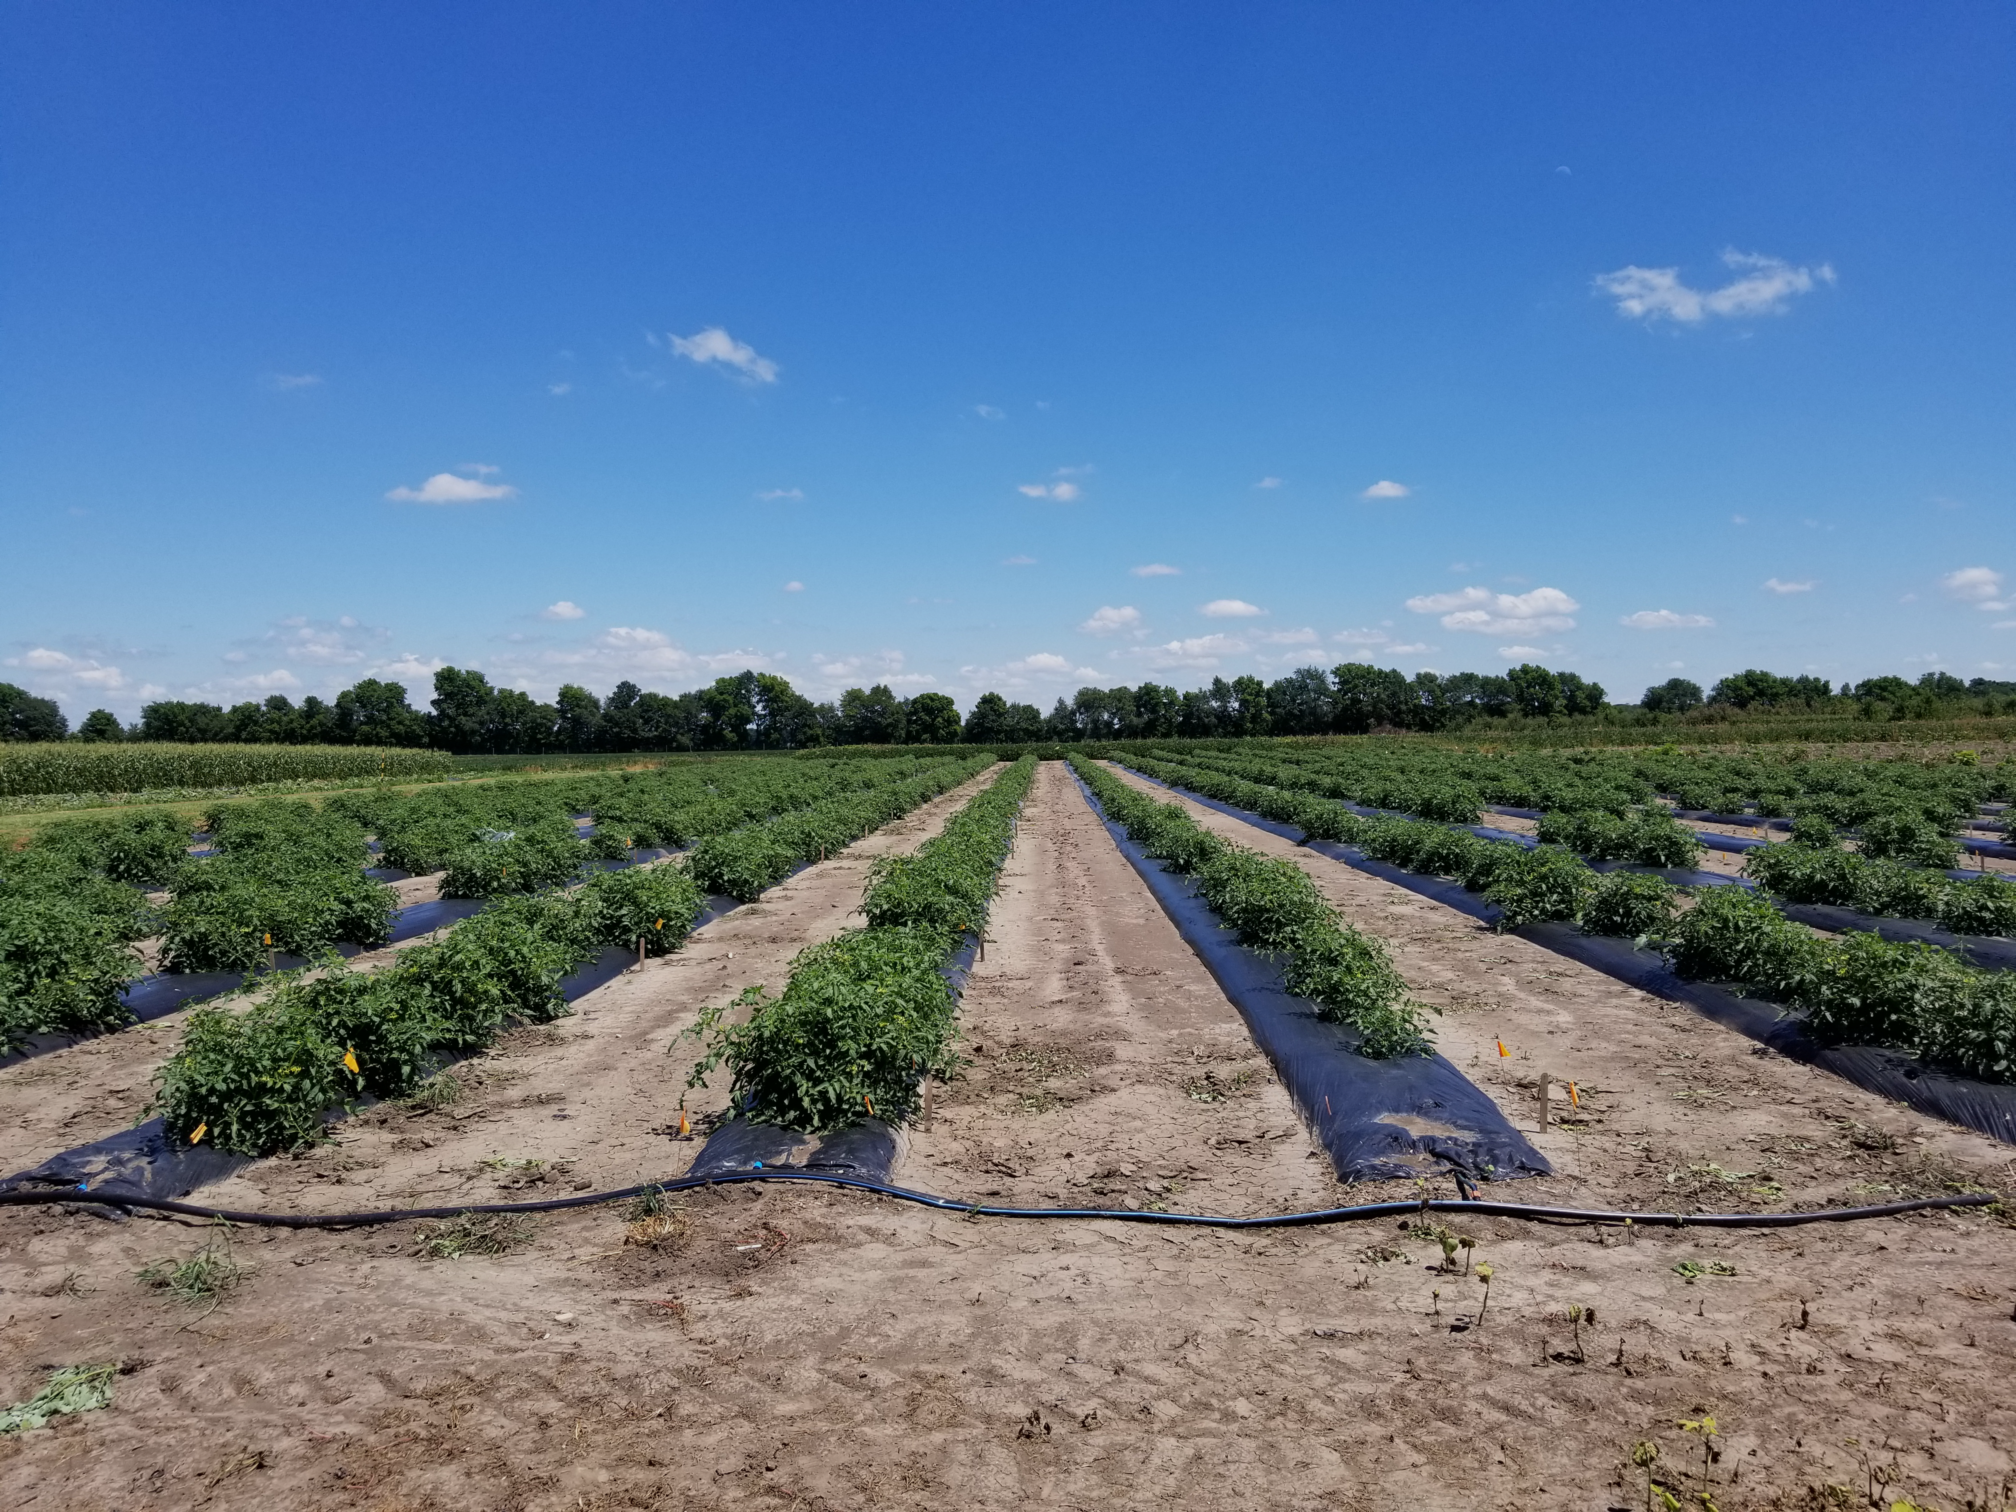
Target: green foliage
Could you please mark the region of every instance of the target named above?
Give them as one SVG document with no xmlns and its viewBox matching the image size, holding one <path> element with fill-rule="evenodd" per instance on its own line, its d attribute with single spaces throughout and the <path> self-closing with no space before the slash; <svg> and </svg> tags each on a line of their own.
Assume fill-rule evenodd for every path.
<svg viewBox="0 0 2016 1512">
<path fill-rule="evenodd" d="M 1819 977 L 1825 948 L 1818 937 L 1784 918 L 1767 898 L 1738 886 L 1704 888 L 1694 907 L 1679 919 L 1668 937 L 1667 952 L 1677 972 L 1684 977 L 1741 983 L 1780 1001 L 1807 999 Z"/>
<path fill-rule="evenodd" d="M 409 781 L 441 776 L 453 771 L 453 759 L 442 752 L 396 748 L 225 744 L 180 744 L 140 740 L 135 742 L 0 743 L 0 795 L 124 793 L 156 789 L 237 787 L 285 780 L 348 779 Z"/>
<path fill-rule="evenodd" d="M 1680 892 L 1658 876 L 1620 871 L 1600 876 L 1582 904 L 1579 925 L 1586 934 L 1642 939 L 1662 934 L 1673 924 Z"/>
<path fill-rule="evenodd" d="M 675 863 L 599 873 L 591 877 L 575 894 L 585 936 L 594 944 L 632 946 L 641 938 L 648 956 L 661 956 L 681 947 L 705 901 L 688 868 Z"/>
<path fill-rule="evenodd" d="M 1012 841 L 1013 823 L 1038 768 L 1034 758 L 1024 756 L 963 807 L 938 835 L 908 856 L 879 858 L 872 868 L 861 908 L 871 927 L 907 927 L 935 932 L 950 945 L 968 933 L 978 933 L 984 926 L 998 873 Z"/>
<path fill-rule="evenodd" d="M 1874 816 L 1860 826 L 1861 851 L 1865 856 L 1892 860 L 1911 865 L 1941 869 L 1955 866 L 1959 850 L 1958 844 L 1936 824 L 1919 814 L 1900 811 Z"/>
<path fill-rule="evenodd" d="M 441 884 L 441 896 L 449 898 L 490 898 L 510 894 L 532 893 L 568 884 L 579 875 L 589 856 L 573 824 L 560 817 L 523 832 L 494 831 L 453 852 L 447 861 Z"/>
<path fill-rule="evenodd" d="M 1555 846 L 1543 845 L 1519 854 L 1516 863 L 1501 865 L 1484 891 L 1484 899 L 1501 909 L 1500 929 L 1513 929 L 1525 924 L 1577 918 L 1596 885 L 1597 875 L 1575 854 Z"/>
<path fill-rule="evenodd" d="M 1954 933 L 1964 935 L 2016 937 L 2016 882 L 1990 873 L 1983 873 L 1979 877 L 1950 885 L 1944 895 L 1937 918 L 1941 926 Z"/>
<path fill-rule="evenodd" d="M 789 984 L 777 1000 L 758 1003 L 746 1023 L 716 1027 L 706 1055 L 695 1068 L 689 1085 L 703 1085 L 705 1075 L 724 1063 L 732 1074 L 734 1104 L 762 1121 L 812 1132 L 830 1131 L 872 1114 L 896 1123 L 916 1112 L 921 1077 L 948 1074 L 957 1062 L 948 1049 L 954 1025 L 955 1000 L 940 968 L 946 954 L 943 933 L 929 928 L 885 927 L 852 931 L 804 951 L 794 960 Z"/>
<path fill-rule="evenodd" d="M 111 1361 L 55 1368 L 40 1390 L 27 1400 L 0 1409 L 0 1433 L 12 1433 L 44 1427 L 51 1418 L 101 1409 L 110 1405 L 113 1398 L 113 1385 L 121 1367 Z"/>
</svg>

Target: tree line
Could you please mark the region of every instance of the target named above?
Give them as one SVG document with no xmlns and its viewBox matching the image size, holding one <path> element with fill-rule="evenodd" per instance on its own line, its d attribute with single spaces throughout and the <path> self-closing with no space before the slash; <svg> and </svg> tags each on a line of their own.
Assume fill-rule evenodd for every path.
<svg viewBox="0 0 2016 1512">
<path fill-rule="evenodd" d="M 169 699 L 148 703 L 130 728 L 105 709 L 93 710 L 72 733 L 56 702 L 0 682 L 0 740 L 123 740 L 435 747 L 460 754 L 806 748 L 825 745 L 1071 742 L 1100 739 L 1365 733 L 1376 730 L 1442 731 L 1484 720 L 1633 715 L 1580 675 L 1525 663 L 1503 675 L 1414 673 L 1346 662 L 1328 670 L 1305 666 L 1269 683 L 1249 674 L 1185 691 L 1152 682 L 1104 689 L 1085 686 L 1047 712 L 989 691 L 962 717 L 951 697 L 928 691 L 904 699 L 885 685 L 848 689 L 832 702 L 814 702 L 775 674 L 746 671 L 697 690 L 665 695 L 624 680 L 605 699 L 569 683 L 548 704 L 516 689 L 494 687 L 482 672 L 448 667 L 436 672 L 429 706 L 416 710 L 401 683 L 366 678 L 329 701 L 310 695 L 297 706 L 283 694 L 232 706 Z M 2016 684 L 1927 672 L 1914 683 L 1889 675 L 1833 688 L 1824 677 L 1785 677 L 1755 669 L 1725 677 L 1707 691 L 1680 677 L 1647 689 L 1637 708 L 1648 713 L 1685 716 L 1718 711 L 1843 712 L 1883 710 L 1903 718 L 1955 712 L 2016 712 Z"/>
</svg>

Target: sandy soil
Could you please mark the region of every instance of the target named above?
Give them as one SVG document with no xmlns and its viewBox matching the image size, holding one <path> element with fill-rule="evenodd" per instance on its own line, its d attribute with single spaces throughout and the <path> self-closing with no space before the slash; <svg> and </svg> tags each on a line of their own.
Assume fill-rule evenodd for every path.
<svg viewBox="0 0 2016 1512">
<path fill-rule="evenodd" d="M 2005 1230 L 1989 1217 L 1941 1215 L 1781 1233 L 1602 1233 L 1487 1220 L 1463 1225 L 1497 1273 L 1480 1327 L 1481 1284 L 1429 1269 L 1439 1250 L 1389 1224 L 1240 1232 L 964 1219 L 854 1194 L 771 1188 L 710 1192 L 640 1229 L 611 1209 L 544 1218 L 507 1254 L 423 1260 L 411 1226 L 350 1234 L 240 1234 L 230 1244 L 252 1274 L 214 1311 L 149 1295 L 136 1271 L 213 1239 L 197 1227 L 42 1212 L 0 1213 L 0 1391 L 25 1395 L 45 1363 L 124 1358 L 114 1407 L 0 1442 L 0 1478 L 18 1508 L 896 1508 L 1179 1505 L 1210 1508 L 1639 1507 L 1629 1448 L 1655 1437 L 1668 1464 L 1702 1465 L 1680 1418 L 1718 1417 L 1717 1501 L 1723 1508 L 1863 1506 L 1870 1468 L 1929 1506 L 2003 1505 L 2016 1418 L 2005 1382 L 2016 1356 Z M 969 1013 L 980 1051 L 901 1174 L 957 1195 L 1062 1193 L 1226 1212 L 1315 1201 L 1334 1189 L 1299 1131 L 1255 1149 L 1285 1103 L 1266 1077 L 1213 1104 L 1182 1090 L 1190 1054 L 1220 1078 L 1246 1066 L 1229 1017 L 1053 767 L 1033 793 Z M 1579 1119 L 1535 1135 L 1562 1173 L 1515 1189 L 1534 1200 L 1726 1209 L 2005 1181 L 2010 1150 L 1922 1121 L 1531 946 L 1317 856 L 1299 857 L 1357 924 L 1385 936 L 1419 995 L 1442 1004 L 1445 1050 L 1531 1128 L 1537 1071 L 1578 1079 Z M 472 1194 L 534 1177 L 470 1165 L 489 1153 L 575 1161 L 537 1190 L 614 1182 L 689 1150 L 648 1132 L 671 1108 L 687 1056 L 661 1054 L 691 1004 L 775 975 L 784 921 L 739 915 L 752 959 L 727 961 L 728 934 L 604 990 L 542 1050 L 506 1046 L 450 1121 L 393 1112 L 330 1152 L 253 1168 L 241 1194 L 281 1206 L 365 1203 L 424 1186 Z M 1201 820 L 1265 851 L 1294 847 L 1201 809 Z M 1673 1268 L 1687 1260 L 1735 1270 L 1688 1281 Z M 1576 1349 L 1568 1306 L 1596 1309 Z"/>
</svg>

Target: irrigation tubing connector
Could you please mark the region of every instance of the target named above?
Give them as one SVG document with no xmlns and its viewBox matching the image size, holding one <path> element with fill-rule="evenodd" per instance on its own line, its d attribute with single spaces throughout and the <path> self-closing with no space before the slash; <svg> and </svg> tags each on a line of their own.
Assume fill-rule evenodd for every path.
<svg viewBox="0 0 2016 1512">
<path fill-rule="evenodd" d="M 236 1211 L 180 1201 L 69 1188 L 0 1190 L 0 1206 L 85 1205 L 163 1213 L 231 1224 L 299 1229 L 344 1229 L 418 1220 L 447 1220 L 468 1215 L 541 1213 L 600 1205 L 645 1195 L 765 1182 L 803 1183 L 857 1190 L 971 1218 L 1098 1219 L 1169 1226 L 1239 1229 L 1296 1227 L 1437 1213 L 1508 1218 L 1556 1224 L 1596 1224 L 1719 1229 L 1779 1228 L 1890 1217 L 1919 1211 L 1988 1206 L 2000 1200 L 1986 1193 L 1914 1199 L 1877 1205 L 1796 1212 L 1682 1214 L 1560 1207 L 1465 1198 L 1413 1198 L 1283 1214 L 1235 1217 L 1125 1209 L 1000 1206 L 944 1197 L 841 1174 L 801 1169 L 766 1169 L 761 1171 L 675 1179 L 572 1197 L 525 1202 L 400 1209 L 341 1214 L 279 1214 Z"/>
</svg>

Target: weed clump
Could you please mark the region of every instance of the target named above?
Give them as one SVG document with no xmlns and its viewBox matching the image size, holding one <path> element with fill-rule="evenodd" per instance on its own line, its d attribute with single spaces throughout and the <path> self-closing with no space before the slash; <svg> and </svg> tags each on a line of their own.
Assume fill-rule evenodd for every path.
<svg viewBox="0 0 2016 1512">
<path fill-rule="evenodd" d="M 465 1212 L 451 1219 L 421 1222 L 417 1230 L 416 1253 L 424 1259 L 455 1259 L 473 1255 L 489 1256 L 510 1253 L 530 1241 L 533 1227 L 530 1220 L 519 1214 Z"/>
</svg>

